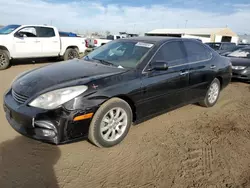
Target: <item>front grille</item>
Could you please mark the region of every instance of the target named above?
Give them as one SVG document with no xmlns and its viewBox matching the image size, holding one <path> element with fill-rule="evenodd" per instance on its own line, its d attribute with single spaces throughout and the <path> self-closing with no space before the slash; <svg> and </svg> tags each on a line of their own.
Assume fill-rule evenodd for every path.
<svg viewBox="0 0 250 188">
<path fill-rule="evenodd" d="M 21 103 L 19 104 L 24 104 L 28 99 L 29 98 L 25 96 L 17 93 L 12 89 L 12 96 L 16 102 Z"/>
</svg>

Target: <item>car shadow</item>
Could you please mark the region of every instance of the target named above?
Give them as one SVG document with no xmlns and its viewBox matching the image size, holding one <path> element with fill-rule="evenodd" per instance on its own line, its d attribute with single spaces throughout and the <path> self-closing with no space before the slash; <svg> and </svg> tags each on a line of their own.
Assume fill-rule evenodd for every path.
<svg viewBox="0 0 250 188">
<path fill-rule="evenodd" d="M 0 144 L 0 187 L 2 188 L 23 187 L 27 188 L 31 187 L 38 188 L 43 187 L 50 188 L 58 188 L 59 186 L 54 172 L 53 167 L 56 164 L 60 157 L 61 153 L 58 147 L 56 146 L 43 143 L 26 138 L 22 136 L 19 136 L 14 139 L 6 141 Z"/>
<path fill-rule="evenodd" d="M 32 64 L 43 64 L 57 62 L 62 61 L 58 58 L 41 58 L 37 59 L 23 59 L 11 60 L 11 66 L 25 65 Z"/>
</svg>

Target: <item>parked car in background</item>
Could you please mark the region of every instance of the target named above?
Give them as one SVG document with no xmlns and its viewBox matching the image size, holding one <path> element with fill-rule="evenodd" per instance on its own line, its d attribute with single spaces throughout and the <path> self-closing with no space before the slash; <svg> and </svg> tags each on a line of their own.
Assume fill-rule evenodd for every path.
<svg viewBox="0 0 250 188">
<path fill-rule="evenodd" d="M 250 43 L 239 43 L 238 46 L 246 46 L 244 47 L 250 46 Z"/>
<path fill-rule="evenodd" d="M 236 44 L 235 43 L 225 42 L 218 42 L 214 43 L 210 42 L 212 43 L 204 43 L 206 44 L 216 51 L 220 54 L 227 52 L 227 51 L 232 49 L 236 47 Z"/>
<path fill-rule="evenodd" d="M 229 56 L 231 63 L 232 61 L 233 78 L 242 79 L 240 80 L 250 81 L 250 47 L 246 47 L 235 51 L 227 55 L 228 58 Z"/>
<path fill-rule="evenodd" d="M 86 48 L 85 45 L 85 38 L 75 37 L 61 37 L 56 27 L 40 25 L 9 25 L 0 29 L 0 70 L 8 68 L 10 65 L 10 59 L 34 58 L 55 57 L 61 57 L 65 60 L 67 60 L 79 57 L 79 53 L 84 52 Z"/>
<path fill-rule="evenodd" d="M 231 53 L 235 51 L 246 47 L 247 46 L 236 45 L 238 46 L 236 46 L 233 48 L 229 49 L 226 51 L 220 54 L 220 55 L 225 56 L 226 56 Z"/>
<path fill-rule="evenodd" d="M 105 38 L 90 38 L 86 39 L 86 47 L 91 48 L 99 47 L 105 44 L 114 40 L 121 39 L 121 38 L 125 38 L 125 36 L 121 35 L 109 35 Z"/>
<path fill-rule="evenodd" d="M 80 60 L 73 60 L 69 63 L 57 63 L 24 73 L 16 78 L 4 97 L 4 107 L 8 121 L 16 131 L 33 138 L 57 144 L 68 142 L 81 137 L 87 136 L 91 142 L 100 147 L 111 147 L 121 142 L 126 136 L 133 122 L 135 124 L 162 113 L 192 103 L 199 103 L 203 106 L 210 107 L 215 105 L 222 89 L 228 85 L 231 79 L 231 64 L 229 59 L 221 56 L 197 40 L 176 38 L 158 37 L 138 37 L 125 39 L 115 40 L 96 49 Z"/>
<path fill-rule="evenodd" d="M 90 39 L 86 39 L 86 47 L 91 48 L 98 47 L 103 45 L 111 41 L 112 41 L 112 40 L 104 38 L 88 38 Z"/>
</svg>

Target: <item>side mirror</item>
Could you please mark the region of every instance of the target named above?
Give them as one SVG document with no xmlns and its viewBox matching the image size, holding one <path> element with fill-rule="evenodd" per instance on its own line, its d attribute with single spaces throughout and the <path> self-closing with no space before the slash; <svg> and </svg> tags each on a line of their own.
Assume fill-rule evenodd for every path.
<svg viewBox="0 0 250 188">
<path fill-rule="evenodd" d="M 24 34 L 19 32 L 17 32 L 16 34 L 15 32 L 15 37 L 22 38 L 24 37 Z"/>
<path fill-rule="evenodd" d="M 150 68 L 147 70 L 152 71 L 152 70 L 161 71 L 168 70 L 168 63 L 166 61 L 162 60 L 159 60 L 155 61 L 150 64 Z"/>
</svg>

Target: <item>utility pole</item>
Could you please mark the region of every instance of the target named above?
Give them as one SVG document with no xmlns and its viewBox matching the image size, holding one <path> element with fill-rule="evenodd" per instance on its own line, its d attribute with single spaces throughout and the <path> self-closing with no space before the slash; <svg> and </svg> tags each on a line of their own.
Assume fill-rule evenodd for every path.
<svg viewBox="0 0 250 188">
<path fill-rule="evenodd" d="M 185 29 L 187 26 L 188 20 L 186 20 L 185 23 Z"/>
</svg>

